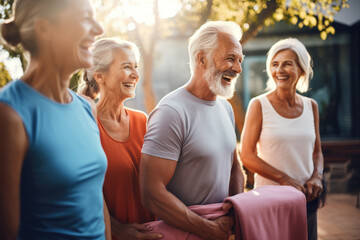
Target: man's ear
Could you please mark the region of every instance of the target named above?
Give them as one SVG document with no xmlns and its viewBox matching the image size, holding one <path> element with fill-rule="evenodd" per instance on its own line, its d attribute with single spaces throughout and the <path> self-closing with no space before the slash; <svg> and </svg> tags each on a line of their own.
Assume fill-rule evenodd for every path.
<svg viewBox="0 0 360 240">
<path fill-rule="evenodd" d="M 196 57 L 196 59 L 197 65 L 201 67 L 201 68 L 205 68 L 207 64 L 207 59 L 205 54 L 204 51 L 199 51 Z"/>
</svg>

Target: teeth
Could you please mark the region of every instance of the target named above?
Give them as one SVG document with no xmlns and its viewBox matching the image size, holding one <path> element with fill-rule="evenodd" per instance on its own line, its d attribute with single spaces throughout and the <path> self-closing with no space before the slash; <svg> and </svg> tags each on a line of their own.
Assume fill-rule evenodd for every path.
<svg viewBox="0 0 360 240">
<path fill-rule="evenodd" d="M 231 81 L 232 78 L 231 77 L 227 75 L 223 75 L 223 78 L 228 81 Z"/>
<path fill-rule="evenodd" d="M 133 83 L 124 83 L 122 84 L 126 87 L 133 87 L 136 85 Z"/>
<path fill-rule="evenodd" d="M 288 79 L 288 77 L 276 77 L 280 80 L 284 80 Z"/>
</svg>

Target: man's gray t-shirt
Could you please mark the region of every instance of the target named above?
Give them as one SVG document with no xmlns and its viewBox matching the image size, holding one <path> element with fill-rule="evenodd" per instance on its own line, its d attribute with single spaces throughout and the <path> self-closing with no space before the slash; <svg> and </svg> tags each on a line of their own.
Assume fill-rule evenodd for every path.
<svg viewBox="0 0 360 240">
<path fill-rule="evenodd" d="M 144 139 L 144 144 L 142 149 L 142 153 L 162 158 L 178 161 L 174 174 L 166 188 L 186 205 L 191 205 L 217 203 L 222 202 L 228 195 L 230 177 L 236 143 L 236 137 L 234 129 L 234 115 L 230 104 L 224 99 L 219 97 L 214 101 L 206 101 L 196 97 L 188 92 L 183 86 L 164 97 L 160 102 L 156 108 L 150 115 L 148 121 L 148 129 Z"/>
</svg>

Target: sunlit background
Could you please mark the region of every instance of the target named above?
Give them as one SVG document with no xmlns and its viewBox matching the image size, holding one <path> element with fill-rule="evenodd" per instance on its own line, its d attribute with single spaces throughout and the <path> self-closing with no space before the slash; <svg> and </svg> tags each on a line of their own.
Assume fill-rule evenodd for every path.
<svg viewBox="0 0 360 240">
<path fill-rule="evenodd" d="M 244 1 L 222 0 L 91 0 L 96 13 L 96 18 L 105 30 L 104 36 L 117 36 L 132 41 L 138 45 L 141 53 L 140 73 L 141 78 L 136 91 L 136 97 L 125 103 L 129 106 L 149 113 L 163 96 L 187 82 L 190 76 L 187 49 L 188 39 L 199 26 L 208 20 L 230 20 L 238 22 L 244 32 L 242 42 L 246 59 L 243 64 L 243 71 L 237 84 L 235 97 L 231 101 L 235 112 L 238 137 L 241 131 L 245 112 L 250 99 L 263 92 L 267 78 L 265 71 L 266 54 L 271 45 L 281 38 L 288 37 L 296 37 L 304 43 L 313 57 L 315 74 L 310 86 L 311 90 L 306 94 L 319 102 L 321 134 L 324 139 L 344 139 L 360 137 L 360 127 L 355 123 L 360 121 L 359 113 L 353 109 L 359 107 L 358 92 L 354 92 L 358 85 L 356 81 L 358 74 L 354 69 L 358 69 L 359 63 L 356 57 L 359 19 L 360 1 L 352 0 L 321 0 L 316 2 L 307 0 L 264 0 Z M 22 56 L 22 52 L 18 51 L 10 57 L 8 49 L 1 49 L 0 54 L 1 67 L 14 79 L 20 78 L 26 65 L 26 61 L 20 61 L 18 56 Z M 10 5 L 13 1 L 2 1 L 0 8 L 1 22 L 10 14 Z M 79 75 L 74 75 L 70 88 L 76 90 Z"/>
<path fill-rule="evenodd" d="M 254 0 L 250 1 L 220 0 L 92 0 L 96 13 L 96 17 L 105 30 L 104 36 L 116 36 L 132 41 L 138 45 L 141 53 L 140 80 L 136 90 L 136 97 L 126 102 L 127 106 L 150 113 L 162 97 L 187 82 L 190 76 L 187 51 L 188 39 L 200 25 L 209 20 L 231 20 L 239 23 L 244 32 L 242 42 L 245 59 L 242 65 L 243 70 L 237 83 L 235 96 L 230 101 L 235 112 L 237 136 L 240 136 L 248 103 L 252 97 L 263 93 L 267 79 L 265 71 L 266 54 L 269 48 L 281 38 L 294 37 L 303 42 L 313 58 L 314 68 L 314 77 L 310 83 L 310 90 L 305 94 L 318 102 L 320 114 L 320 131 L 326 164 L 332 173 L 326 175 L 328 179 L 328 187 L 331 192 L 350 192 L 359 191 L 360 165 L 358 152 L 360 135 L 360 23 L 360 0 L 316 0 Z M 21 50 L 12 53 L 12 58 L 4 46 L 0 51 L 0 87 L 12 79 L 20 78 L 26 63 L 18 59 L 22 54 Z M 8 17 L 11 0 L 7 0 L 0 3 L 0 22 Z M 341 174 L 335 174 L 331 165 L 334 158 L 342 170 Z M 76 90 L 80 73 L 74 75 L 70 88 Z"/>
</svg>

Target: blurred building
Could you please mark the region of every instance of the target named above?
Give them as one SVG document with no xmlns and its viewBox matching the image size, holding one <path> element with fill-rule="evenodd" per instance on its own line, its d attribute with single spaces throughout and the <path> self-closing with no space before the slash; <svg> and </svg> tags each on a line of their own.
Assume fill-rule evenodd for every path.
<svg viewBox="0 0 360 240">
<path fill-rule="evenodd" d="M 310 83 L 309 91 L 305 95 L 315 99 L 319 105 L 320 117 L 320 131 L 326 165 L 328 172 L 327 176 L 329 186 L 332 185 L 332 192 L 359 190 L 360 154 L 360 48 L 360 1 L 350 1 L 350 9 L 344 9 L 338 15 L 333 25 L 336 30 L 336 35 L 329 35 L 325 41 L 321 39 L 317 29 L 310 29 L 305 27 L 302 29 L 284 22 L 278 22 L 274 26 L 266 27 L 254 38 L 245 45 L 243 51 L 246 57 L 242 65 L 243 71 L 238 80 L 236 91 L 237 96 L 241 101 L 242 108 L 245 112 L 251 98 L 263 93 L 266 86 L 267 76 L 265 69 L 266 55 L 268 50 L 274 43 L 283 38 L 292 37 L 297 38 L 304 43 L 313 59 L 314 76 Z M 153 80 L 153 86 L 158 100 L 170 92 L 187 82 L 190 78 L 189 61 L 187 50 L 188 36 L 173 36 L 159 41 L 154 59 Z M 127 101 L 125 105 L 144 110 L 142 89 L 140 80 L 136 98 Z"/>
</svg>

